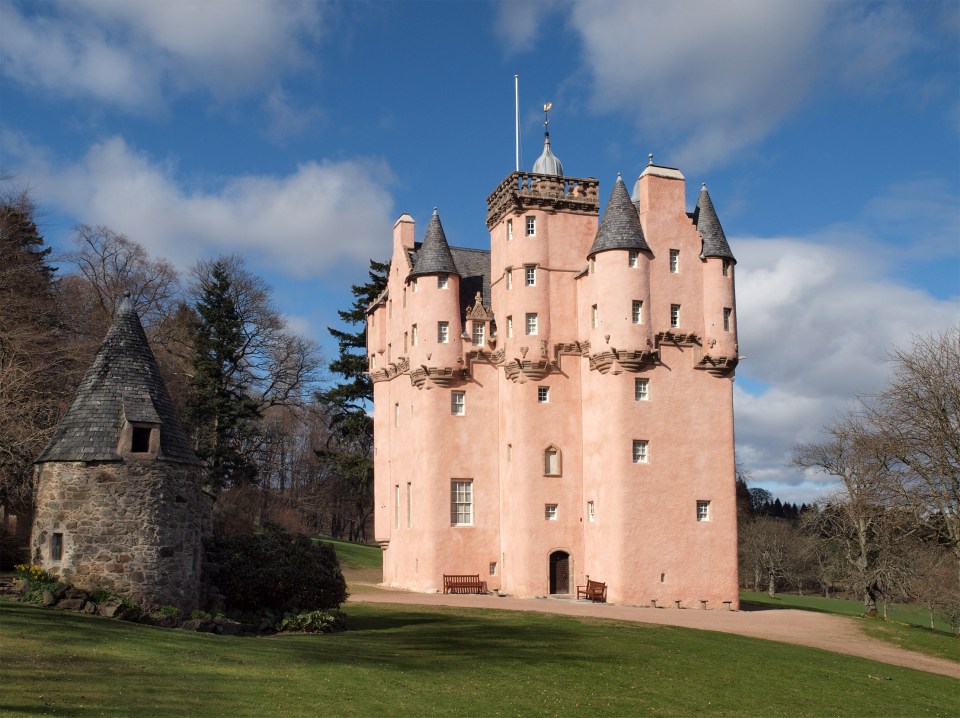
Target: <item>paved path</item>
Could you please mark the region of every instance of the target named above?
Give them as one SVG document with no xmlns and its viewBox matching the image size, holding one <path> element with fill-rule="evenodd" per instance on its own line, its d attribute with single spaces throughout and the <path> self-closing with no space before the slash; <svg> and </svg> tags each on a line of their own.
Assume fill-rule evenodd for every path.
<svg viewBox="0 0 960 718">
<path fill-rule="evenodd" d="M 490 595 L 458 595 L 426 594 L 381 589 L 354 584 L 349 602 L 364 603 L 387 603 L 432 606 L 446 606 L 538 612 L 574 616 L 587 616 L 717 631 L 807 646 L 944 675 L 960 679 L 960 663 L 917 653 L 865 635 L 858 624 L 858 619 L 830 614 L 790 609 L 765 609 L 740 611 L 681 609 L 660 609 L 549 599 L 523 599 Z"/>
</svg>

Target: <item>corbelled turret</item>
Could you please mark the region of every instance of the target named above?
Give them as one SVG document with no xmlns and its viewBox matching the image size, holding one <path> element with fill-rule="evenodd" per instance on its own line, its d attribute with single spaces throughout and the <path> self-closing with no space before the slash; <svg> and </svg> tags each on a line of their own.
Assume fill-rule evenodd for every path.
<svg viewBox="0 0 960 718">
<path fill-rule="evenodd" d="M 701 256 L 705 258 L 716 257 L 736 261 L 730 248 L 704 182 L 701 189 L 693 216 L 694 223 L 703 240 L 703 244 Z"/>
<path fill-rule="evenodd" d="M 636 208 L 631 200 L 621 176 L 618 175 L 593 244 L 588 253 L 588 259 L 600 252 L 620 249 L 624 250 L 651 251 L 645 240 Z"/>
<path fill-rule="evenodd" d="M 419 276 L 440 274 L 459 275 L 436 208 L 428 225 L 424 240 L 416 256 L 415 262 L 408 276 L 407 281 Z"/>
</svg>

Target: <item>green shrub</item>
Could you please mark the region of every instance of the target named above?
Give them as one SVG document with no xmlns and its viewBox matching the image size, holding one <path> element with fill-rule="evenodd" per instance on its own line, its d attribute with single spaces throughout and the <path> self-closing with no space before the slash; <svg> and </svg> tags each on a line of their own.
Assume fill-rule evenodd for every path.
<svg viewBox="0 0 960 718">
<path fill-rule="evenodd" d="M 261 534 L 224 537 L 217 538 L 210 548 L 208 558 L 213 581 L 225 597 L 227 608 L 231 610 L 250 611 L 269 609 L 279 613 L 288 612 L 337 609 L 346 599 L 346 585 L 333 547 L 322 543 L 316 543 L 304 536 L 291 534 L 277 527 L 269 526 Z"/>
<path fill-rule="evenodd" d="M 25 584 L 22 600 L 30 603 L 41 604 L 43 599 L 43 592 L 48 589 L 54 591 L 59 583 L 57 577 L 38 566 L 29 564 L 19 564 L 15 566 L 16 578 L 23 580 Z"/>
<path fill-rule="evenodd" d="M 154 614 L 163 617 L 175 617 L 180 615 L 180 610 L 176 607 L 172 605 L 167 604 L 160 607 Z"/>
<path fill-rule="evenodd" d="M 277 625 L 277 629 L 282 632 L 328 633 L 346 630 L 345 615 L 338 611 L 331 611 L 316 610 L 314 611 L 285 614 Z"/>
</svg>

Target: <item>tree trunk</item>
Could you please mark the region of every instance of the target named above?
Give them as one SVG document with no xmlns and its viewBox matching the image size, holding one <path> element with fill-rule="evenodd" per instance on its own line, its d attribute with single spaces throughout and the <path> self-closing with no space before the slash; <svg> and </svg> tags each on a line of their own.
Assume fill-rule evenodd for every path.
<svg viewBox="0 0 960 718">
<path fill-rule="evenodd" d="M 873 587 L 868 587 L 865 591 L 863 601 L 864 599 L 864 613 L 869 616 L 877 616 L 876 595 Z"/>
<path fill-rule="evenodd" d="M 754 592 L 759 593 L 761 589 L 760 590 L 761 578 L 761 571 L 759 568 L 755 568 L 754 573 L 754 586 L 753 588 Z"/>
<path fill-rule="evenodd" d="M 770 597 L 775 597 L 775 577 L 773 572 L 768 573 L 768 587 L 767 592 Z"/>
<path fill-rule="evenodd" d="M 931 629 L 935 629 L 935 607 L 932 605 L 928 605 L 928 610 L 930 626 Z"/>
</svg>

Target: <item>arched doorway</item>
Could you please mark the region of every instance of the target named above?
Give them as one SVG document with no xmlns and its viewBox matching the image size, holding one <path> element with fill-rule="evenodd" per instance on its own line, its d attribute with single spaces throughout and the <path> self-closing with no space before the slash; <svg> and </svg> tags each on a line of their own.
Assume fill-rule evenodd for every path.
<svg viewBox="0 0 960 718">
<path fill-rule="evenodd" d="M 549 593 L 552 595 L 570 593 L 570 557 L 567 552 L 558 550 L 550 554 L 549 561 Z"/>
</svg>

